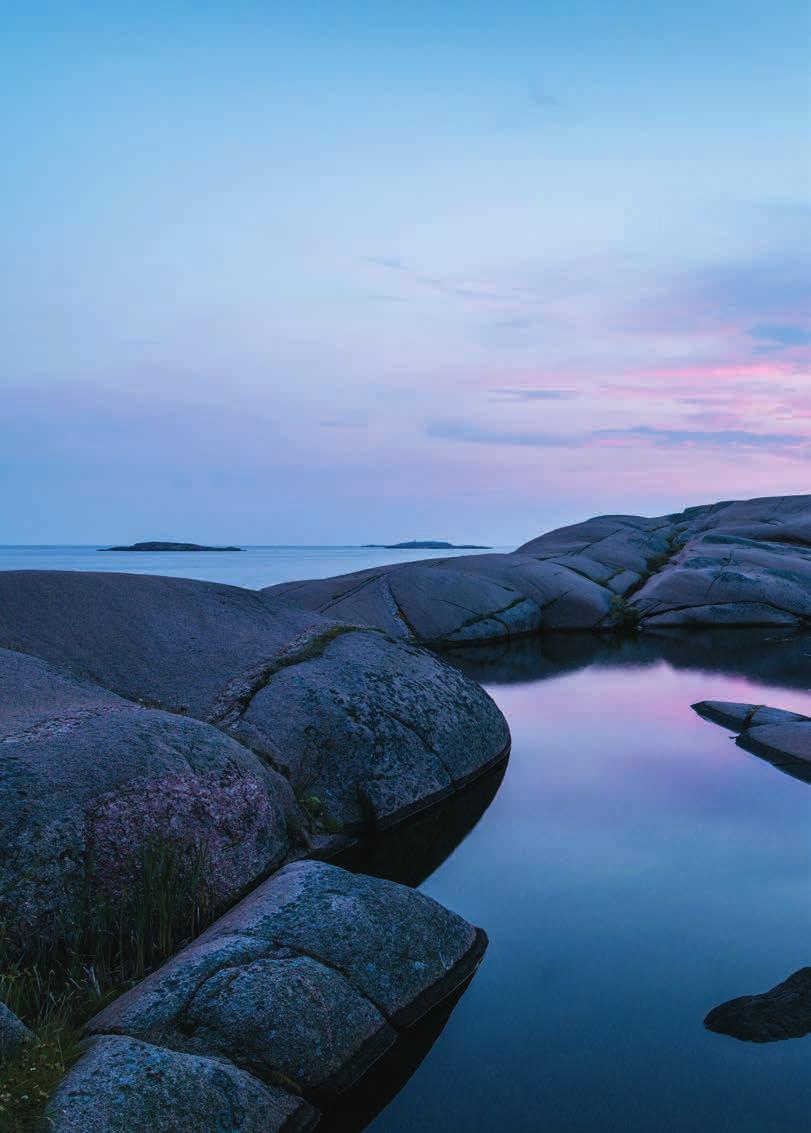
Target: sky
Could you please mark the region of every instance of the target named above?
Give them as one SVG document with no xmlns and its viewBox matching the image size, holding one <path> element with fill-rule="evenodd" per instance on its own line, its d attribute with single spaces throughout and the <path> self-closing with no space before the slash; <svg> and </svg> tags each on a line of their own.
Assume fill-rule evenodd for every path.
<svg viewBox="0 0 811 1133">
<path fill-rule="evenodd" d="M 685 0 L 677 5 L 638 0 L 375 2 L 45 2 L 30 0 L 5 8 L 0 73 L 2 179 L 0 249 L 6 269 L 0 281 L 0 543 L 86 543 L 161 538 L 258 543 L 358 543 L 420 538 L 516 545 L 551 527 L 603 512 L 661 514 L 713 500 L 811 491 L 811 10 L 805 0 Z"/>
</svg>

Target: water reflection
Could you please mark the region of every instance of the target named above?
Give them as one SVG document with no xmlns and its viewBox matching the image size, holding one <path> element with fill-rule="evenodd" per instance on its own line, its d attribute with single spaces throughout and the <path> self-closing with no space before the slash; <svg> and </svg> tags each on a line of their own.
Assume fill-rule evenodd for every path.
<svg viewBox="0 0 811 1133">
<path fill-rule="evenodd" d="M 361 1133 L 403 1088 L 416 1071 L 442 1032 L 459 1000 L 467 988 L 467 982 L 416 1024 L 401 1034 L 396 1043 L 364 1079 L 352 1089 L 335 1099 L 330 1109 L 318 1126 L 318 1133 Z M 449 1101 L 452 1102 L 453 1086 L 449 1083 Z"/>
<path fill-rule="evenodd" d="M 356 844 L 332 859 L 336 865 L 417 888 L 444 863 L 475 827 L 495 796 L 504 777 L 507 761 L 506 757 L 497 766 L 450 798 L 373 839 Z M 396 1043 L 372 1070 L 352 1089 L 332 1100 L 318 1127 L 324 1133 L 359 1133 L 389 1104 L 413 1075 L 441 1033 L 468 984 L 468 980 L 414 1025 L 401 1032 Z"/>
<path fill-rule="evenodd" d="M 448 857 L 463 841 L 474 828 L 493 800 L 503 780 L 507 765 L 507 756 L 499 764 L 457 794 L 373 839 L 366 839 L 333 858 L 334 865 L 415 887 L 420 886 Z"/>
<path fill-rule="evenodd" d="M 650 634 L 620 641 L 579 634 L 549 636 L 454 654 L 453 661 L 488 687 L 510 722 L 514 745 L 507 773 L 492 803 L 462 842 L 421 883 L 422 890 L 488 930 L 491 946 L 477 975 L 414 1074 L 368 1126 L 370 1133 L 464 1130 L 468 1133 L 533 1133 L 542 1128 L 569 1133 L 704 1133 L 776 1133 L 807 1125 L 811 1096 L 807 1065 L 811 1036 L 791 1021 L 771 1025 L 797 1034 L 791 1043 L 732 1042 L 702 1025 L 709 1003 L 728 1005 L 743 987 L 770 987 L 776 972 L 792 971 L 809 935 L 809 795 L 791 779 L 737 748 L 723 729 L 707 728 L 690 706 L 705 699 L 771 703 L 811 715 L 809 635 L 757 630 Z M 769 1000 L 773 1019 L 785 988 Z"/>
<path fill-rule="evenodd" d="M 584 633 L 548 634 L 472 648 L 448 650 L 443 655 L 468 675 L 485 685 L 545 680 L 592 666 L 646 666 L 661 660 L 676 669 L 695 669 L 733 676 L 742 676 L 769 686 L 808 690 L 811 686 L 811 631 L 774 628 L 693 629 L 649 631 L 625 637 L 613 635 Z"/>
</svg>

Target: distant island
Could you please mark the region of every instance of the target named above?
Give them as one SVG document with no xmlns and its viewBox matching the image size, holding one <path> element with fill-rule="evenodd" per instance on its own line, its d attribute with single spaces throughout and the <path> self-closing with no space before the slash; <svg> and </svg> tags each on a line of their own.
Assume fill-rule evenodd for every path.
<svg viewBox="0 0 811 1133">
<path fill-rule="evenodd" d="M 363 548 L 394 549 L 463 549 L 467 550 L 480 549 L 493 549 L 489 546 L 468 544 L 456 545 L 446 541 L 424 540 L 413 540 L 391 544 L 365 544 Z"/>
<path fill-rule="evenodd" d="M 140 542 L 127 546 L 115 546 L 97 549 L 101 551 L 132 552 L 226 552 L 243 551 L 243 548 L 235 546 L 208 546 L 191 543 L 150 541 Z"/>
</svg>

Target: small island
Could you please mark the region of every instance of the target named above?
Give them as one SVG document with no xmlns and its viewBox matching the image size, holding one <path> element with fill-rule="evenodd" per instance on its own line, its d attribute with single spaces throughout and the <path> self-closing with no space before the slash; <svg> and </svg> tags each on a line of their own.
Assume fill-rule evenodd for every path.
<svg viewBox="0 0 811 1133">
<path fill-rule="evenodd" d="M 208 546 L 191 543 L 148 541 L 125 546 L 115 546 L 97 549 L 101 551 L 130 552 L 228 552 L 243 551 L 243 548 L 235 546 Z"/>
<path fill-rule="evenodd" d="M 427 540 L 413 540 L 391 544 L 364 544 L 364 548 L 408 550 L 415 549 L 456 549 L 473 550 L 478 549 L 489 550 L 493 547 L 482 545 L 467 544 L 457 545 L 445 541 Z"/>
</svg>

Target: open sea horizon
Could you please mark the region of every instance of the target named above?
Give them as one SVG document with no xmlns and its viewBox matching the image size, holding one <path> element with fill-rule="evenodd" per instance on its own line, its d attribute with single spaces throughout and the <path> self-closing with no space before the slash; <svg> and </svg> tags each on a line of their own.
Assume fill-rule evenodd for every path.
<svg viewBox="0 0 811 1133">
<path fill-rule="evenodd" d="M 336 546 L 322 545 L 245 545 L 241 551 L 191 552 L 108 552 L 103 549 L 110 544 L 86 545 L 0 545 L 0 570 L 64 570 L 143 573 L 225 583 L 250 589 L 256 589 L 298 579 L 323 578 L 401 562 L 452 557 L 474 553 L 465 549 L 443 550 L 432 549 L 410 550 L 363 547 L 355 545 Z M 492 547 L 493 552 L 509 552 L 513 547 Z"/>
</svg>

